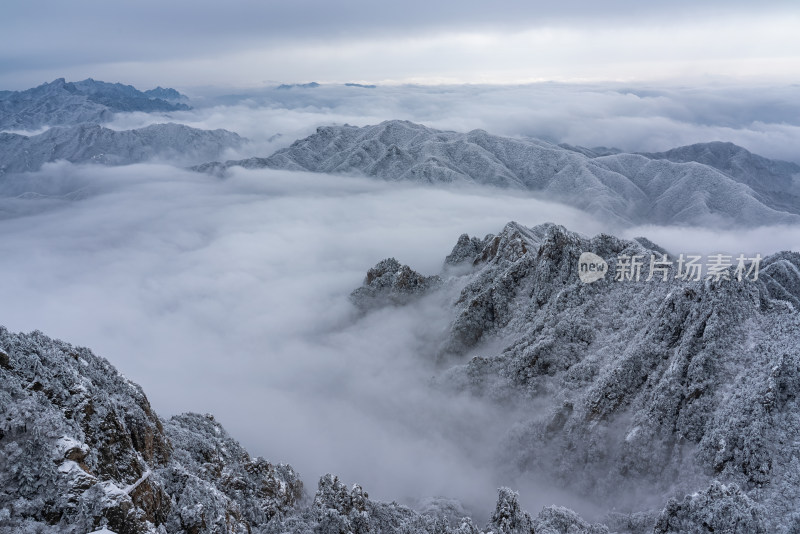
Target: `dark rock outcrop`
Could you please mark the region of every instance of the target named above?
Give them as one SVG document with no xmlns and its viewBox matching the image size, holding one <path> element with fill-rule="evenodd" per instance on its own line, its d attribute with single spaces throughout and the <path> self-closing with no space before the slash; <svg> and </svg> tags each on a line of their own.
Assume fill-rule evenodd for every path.
<svg viewBox="0 0 800 534">
<path fill-rule="evenodd" d="M 363 286 L 353 291 L 350 296 L 351 301 L 360 309 L 364 310 L 389 304 L 401 305 L 408 303 L 440 285 L 442 280 L 437 276 L 426 277 L 414 271 L 406 265 L 402 265 L 395 258 L 388 258 L 380 262 L 368 271 Z"/>
</svg>

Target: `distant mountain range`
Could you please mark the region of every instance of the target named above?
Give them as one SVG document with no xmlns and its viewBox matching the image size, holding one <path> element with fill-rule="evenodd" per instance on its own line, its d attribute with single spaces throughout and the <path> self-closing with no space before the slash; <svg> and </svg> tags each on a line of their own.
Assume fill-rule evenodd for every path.
<svg viewBox="0 0 800 534">
<path fill-rule="evenodd" d="M 408 181 L 433 184 L 470 183 L 533 191 L 601 217 L 624 224 L 716 224 L 723 222 L 747 226 L 800 222 L 800 166 L 792 163 L 768 160 L 729 143 L 697 144 L 658 154 L 634 154 L 605 149 L 596 150 L 556 145 L 540 140 L 499 137 L 480 130 L 463 133 L 437 130 L 409 122 L 393 120 L 372 126 L 358 127 L 348 125 L 319 127 L 316 133 L 268 157 L 209 163 L 195 167 L 200 172 L 222 173 L 232 166 L 365 175 L 391 181 Z"/>
<path fill-rule="evenodd" d="M 277 87 L 277 89 L 282 90 L 288 90 L 296 88 L 304 89 L 313 88 L 311 89 L 320 87 L 320 84 L 316 82 L 308 82 L 310 83 L 287 84 L 282 84 Z"/>
<path fill-rule="evenodd" d="M 757 226 L 800 223 L 800 164 L 766 159 L 733 144 L 719 142 L 695 144 L 659 153 L 626 153 L 613 148 L 558 145 L 536 139 L 500 137 L 480 130 L 463 133 L 437 130 L 405 121 L 392 120 L 371 126 L 326 126 L 267 157 L 196 164 L 218 158 L 226 148 L 241 146 L 244 140 L 230 131 L 202 131 L 178 125 L 161 125 L 118 133 L 98 126 L 122 111 L 161 112 L 188 109 L 186 97 L 175 90 L 161 87 L 142 92 L 132 86 L 89 79 L 78 82 L 55 81 L 24 91 L 0 91 L 0 130 L 27 130 L 64 125 L 35 136 L 0 133 L 0 174 L 36 170 L 45 162 L 61 159 L 78 163 L 128 164 L 153 159 L 169 160 L 178 165 L 195 165 L 194 170 L 220 175 L 233 166 L 361 175 L 387 180 L 435 184 L 477 184 L 532 192 L 544 199 L 558 201 L 620 226 L 636 224 Z M 312 83 L 281 87 L 285 88 L 316 86 Z"/>
<path fill-rule="evenodd" d="M 219 156 L 225 149 L 239 147 L 245 140 L 236 134 L 225 130 L 201 130 L 178 124 L 168 123 L 152 125 L 139 129 L 120 131 L 112 130 L 93 123 L 69 127 L 54 127 L 40 134 L 30 137 L 16 134 L 0 133 L 0 176 L 7 173 L 38 170 L 44 163 L 61 160 L 77 163 L 99 163 L 109 165 L 124 165 L 158 159 L 180 162 L 187 165 Z"/>
<path fill-rule="evenodd" d="M 97 81 L 90 78 L 79 82 L 67 82 L 62 77 L 34 88 L 22 91 L 0 91 L 0 130 L 35 130 L 47 126 L 68 125 L 72 126 L 83 123 L 101 123 L 109 121 L 115 112 L 164 112 L 191 109 L 184 103 L 189 100 L 174 89 L 158 88 L 142 92 L 129 85 Z"/>
</svg>

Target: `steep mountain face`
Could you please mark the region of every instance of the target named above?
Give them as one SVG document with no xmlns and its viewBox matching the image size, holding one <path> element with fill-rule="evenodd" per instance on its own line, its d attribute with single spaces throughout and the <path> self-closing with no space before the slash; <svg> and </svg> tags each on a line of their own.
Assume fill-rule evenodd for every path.
<svg viewBox="0 0 800 534">
<path fill-rule="evenodd" d="M 510 139 L 491 135 L 481 130 L 466 133 L 446 132 L 403 121 L 387 121 L 378 125 L 361 128 L 347 125 L 318 128 L 316 133 L 268 157 L 206 164 L 196 167 L 198 171 L 220 173 L 233 166 L 249 168 L 270 168 L 332 173 L 356 173 L 388 180 L 403 180 L 427 183 L 463 182 L 536 191 L 599 216 L 623 223 L 704 224 L 723 220 L 742 225 L 756 225 L 799 222 L 800 205 L 793 200 L 760 194 L 747 183 L 770 178 L 757 173 L 747 180 L 727 174 L 723 163 L 683 162 L 655 155 L 617 154 L 600 155 L 591 151 L 580 151 L 533 139 Z M 791 164 L 776 162 L 771 168 L 791 172 Z"/>
<path fill-rule="evenodd" d="M 118 131 L 91 124 L 68 127 L 55 127 L 31 137 L 0 132 L 0 176 L 7 173 L 31 171 L 39 169 L 44 163 L 60 160 L 65 160 L 75 163 L 98 163 L 110 165 L 132 164 L 160 158 L 185 164 L 189 164 L 222 154 L 224 150 L 241 146 L 245 140 L 236 134 L 225 130 L 201 130 L 178 124 L 157 124 L 134 130 Z"/>
<path fill-rule="evenodd" d="M 0 532 L 65 532 L 83 534 L 105 525 L 119 534 L 157 532 L 249 532 L 249 525 L 263 523 L 293 506 L 302 495 L 302 483 L 289 466 L 271 464 L 260 458 L 253 459 L 209 416 L 187 414 L 164 421 L 154 414 L 141 388 L 120 375 L 107 361 L 84 349 L 51 339 L 37 332 L 26 335 L 10 333 L 0 326 L 0 508 Z"/>
<path fill-rule="evenodd" d="M 107 122 L 117 111 L 140 111 L 144 112 L 173 111 L 189 109 L 177 91 L 159 88 L 146 92 L 142 92 L 129 85 L 96 81 L 90 78 L 79 82 L 67 82 L 61 78 L 24 91 L 10 91 L 0 92 L 0 130 L 34 130 L 49 126 Z"/>
<path fill-rule="evenodd" d="M 794 437 L 800 432 L 798 392 L 800 388 L 800 317 L 797 304 L 800 293 L 800 254 L 785 252 L 763 260 L 756 280 L 738 277 L 734 266 L 718 277 L 695 281 L 676 278 L 678 265 L 655 264 L 651 274 L 650 257 L 663 261 L 663 251 L 645 239 L 627 241 L 603 234 L 590 239 L 551 224 L 528 228 L 510 222 L 499 234 L 480 239 L 462 236 L 446 260 L 437 291 L 452 291 L 451 323 L 438 351 L 444 361 L 467 357 L 467 361 L 444 371 L 437 381 L 439 387 L 482 397 L 489 402 L 516 404 L 530 401 L 530 415 L 507 436 L 501 463 L 509 470 L 574 491 L 602 506 L 632 512 L 609 514 L 607 524 L 615 530 L 641 532 L 794 532 L 799 529 L 800 445 Z M 579 280 L 579 259 L 586 252 L 602 257 L 608 264 L 607 276 L 588 284 Z M 640 280 L 616 279 L 616 273 L 627 273 L 630 257 L 642 259 Z M 669 494 L 675 497 L 662 509 Z"/>
<path fill-rule="evenodd" d="M 425 277 L 414 271 L 410 267 L 401 265 L 396 259 L 390 258 L 381 262 L 368 271 L 364 285 L 354 291 L 351 296 L 351 301 L 360 309 L 367 310 L 378 305 L 391 303 L 396 304 L 405 304 L 442 283 L 439 276 Z"/>
</svg>

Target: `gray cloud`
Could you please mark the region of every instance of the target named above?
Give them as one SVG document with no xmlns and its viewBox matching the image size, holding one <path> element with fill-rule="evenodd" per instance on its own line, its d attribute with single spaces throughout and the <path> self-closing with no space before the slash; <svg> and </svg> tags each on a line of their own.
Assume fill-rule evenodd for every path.
<svg viewBox="0 0 800 534">
<path fill-rule="evenodd" d="M 560 219 L 574 227 L 592 224 L 575 211 L 492 191 L 433 190 L 377 183 L 367 180 L 272 172 L 242 172 L 224 182 L 167 167 L 142 165 L 113 169 L 55 164 L 34 175 L 29 187 L 51 195 L 80 188 L 87 198 L 43 210 L 30 199 L 32 213 L 22 216 L 16 199 L 18 217 L 0 221 L 0 229 L 10 253 L 0 259 L 1 299 L 8 311 L 3 323 L 15 330 L 38 329 L 92 348 L 146 388 L 155 408 L 166 415 L 187 410 L 212 412 L 255 453 L 296 465 L 312 488 L 320 475 L 332 470 L 350 482 L 360 481 L 376 497 L 403 499 L 426 494 L 448 494 L 489 510 L 498 481 L 491 463 L 491 443 L 501 437 L 509 419 L 478 402 L 439 395 L 426 386 L 437 368 L 421 348 L 445 326 L 439 302 L 424 302 L 409 310 L 387 310 L 357 322 L 346 295 L 361 283 L 367 267 L 392 254 L 426 272 L 435 272 L 461 231 L 481 234 L 501 227 L 509 216 L 528 220 Z"/>
<path fill-rule="evenodd" d="M 785 73 L 787 65 L 769 63 L 789 59 L 797 61 L 797 48 L 786 43 L 781 23 L 798 18 L 794 2 L 694 2 L 646 3 L 623 0 L 603 2 L 574 1 L 557 3 L 510 0 L 499 5 L 476 1 L 431 3 L 414 0 L 401 5 L 360 1 L 329 2 L 317 0 L 289 2 L 163 2 L 107 3 L 84 0 L 68 3 L 48 0 L 7 5 L 0 23 L 0 82 L 14 90 L 57 77 L 114 77 L 138 84 L 237 83 L 260 84 L 263 80 L 356 77 L 368 80 L 449 77 L 470 80 L 484 72 L 489 78 L 657 78 L 685 73 L 688 62 L 710 60 L 692 69 L 692 74 L 758 75 L 759 64 L 773 74 Z M 494 36 L 496 42 L 461 43 L 459 34 Z M 532 41 L 513 37 L 520 32 L 541 30 L 541 35 Z"/>
<path fill-rule="evenodd" d="M 0 298 L 6 311 L 3 324 L 13 330 L 38 330 L 96 350 L 145 388 L 155 408 L 165 415 L 188 410 L 213 412 L 253 453 L 294 464 L 312 488 L 318 476 L 332 470 L 349 482 L 360 482 L 375 498 L 403 500 L 428 494 L 459 498 L 480 513 L 491 509 L 497 484 L 511 484 L 523 489 L 523 503 L 532 511 L 555 500 L 533 480 L 511 481 L 494 465 L 493 448 L 516 415 L 469 399 L 440 394 L 428 388 L 428 379 L 440 370 L 430 357 L 430 347 L 447 323 L 437 296 L 403 309 L 387 309 L 359 320 L 346 297 L 375 262 L 391 255 L 425 273 L 435 273 L 461 232 L 480 236 L 497 231 L 512 218 L 528 226 L 550 220 L 591 235 L 604 229 L 603 224 L 566 207 L 492 189 L 427 188 L 362 179 L 284 172 L 239 170 L 223 181 L 157 164 L 113 168 L 51 164 L 0 197 L 0 211 L 13 204 L 13 216 L 0 221 L 6 253 L 0 256 Z M 798 229 L 762 229 L 744 233 L 695 231 L 688 229 L 635 229 L 673 246 L 691 243 L 695 252 L 714 252 L 722 244 L 763 253 L 800 244 Z M 53 196 L 81 190 L 82 200 L 17 199 L 24 188 Z M 586 512 L 591 507 L 572 496 L 560 495 L 558 502 Z"/>
<path fill-rule="evenodd" d="M 627 151 L 660 151 L 697 142 L 730 141 L 766 157 L 800 162 L 796 147 L 800 145 L 800 86 L 703 85 L 692 88 L 646 85 L 542 83 L 516 86 L 392 86 L 367 89 L 330 85 L 314 89 L 268 90 L 225 96 L 217 89 L 198 90 L 195 96 L 199 108 L 191 112 L 171 113 L 168 118 L 145 114 L 120 114 L 111 126 L 115 128 L 133 128 L 167 120 L 182 122 L 197 128 L 226 128 L 254 140 L 255 144 L 237 156 L 265 156 L 297 139 L 312 134 L 317 126 L 335 123 L 366 125 L 392 119 L 406 119 L 436 128 L 463 131 L 480 128 L 497 135 L 538 137 L 552 142 L 594 147 L 599 146 L 615 147 Z"/>
</svg>

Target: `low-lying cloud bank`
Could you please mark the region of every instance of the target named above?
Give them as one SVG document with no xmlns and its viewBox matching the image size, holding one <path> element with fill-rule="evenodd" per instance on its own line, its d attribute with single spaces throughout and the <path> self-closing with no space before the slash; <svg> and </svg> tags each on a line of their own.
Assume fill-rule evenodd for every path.
<svg viewBox="0 0 800 534">
<path fill-rule="evenodd" d="M 792 85 L 763 87 L 751 85 L 721 84 L 696 87 L 631 85 L 617 83 L 595 84 L 541 83 L 515 86 L 381 86 L 372 88 L 325 85 L 316 88 L 268 89 L 246 91 L 225 96 L 215 89 L 184 90 L 192 95 L 196 110 L 170 113 L 168 118 L 147 114 L 125 114 L 117 116 L 111 126 L 120 129 L 136 128 L 155 122 L 169 120 L 200 128 L 225 128 L 253 140 L 254 144 L 241 153 L 239 157 L 264 156 L 312 133 L 318 125 L 345 123 L 361 126 L 391 119 L 405 119 L 436 128 L 463 132 L 479 128 L 496 135 L 537 137 L 553 142 L 592 147 L 598 146 L 615 147 L 625 151 L 660 151 L 697 142 L 730 141 L 766 157 L 800 162 L 796 149 L 800 142 L 800 88 Z"/>
<path fill-rule="evenodd" d="M 274 171 L 236 170 L 226 181 L 161 165 L 138 165 L 116 168 L 51 164 L 0 192 L 0 232 L 7 252 L 0 257 L 0 301 L 5 311 L 0 322 L 12 330 L 40 330 L 73 343 L 91 347 L 144 387 L 157 411 L 165 415 L 191 410 L 211 412 L 254 453 L 294 464 L 311 486 L 323 472 L 336 472 L 344 481 L 361 483 L 375 498 L 404 500 L 423 495 L 443 495 L 459 499 L 478 510 L 490 510 L 498 484 L 513 484 L 523 489 L 522 502 L 531 511 L 553 502 L 553 492 L 540 490 L 536 481 L 509 481 L 494 464 L 494 449 L 515 416 L 466 398 L 445 396 L 430 389 L 428 380 L 440 370 L 428 356 L 429 345 L 448 324 L 440 302 L 431 297 L 403 310 L 390 308 L 360 319 L 346 297 L 377 261 L 392 256 L 426 274 L 436 273 L 461 232 L 480 236 L 498 231 L 511 219 L 530 226 L 550 220 L 591 236 L 605 229 L 603 223 L 573 209 L 516 193 L 480 188 L 449 189 L 385 183 L 368 179 Z M 785 248 L 800 250 L 800 228 L 763 228 L 742 232 L 652 227 L 631 229 L 676 252 L 770 253 Z M 564 495 L 559 503 L 585 511 L 587 506 Z"/>
</svg>

